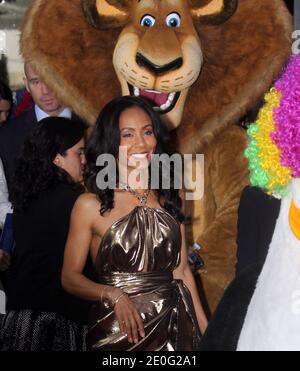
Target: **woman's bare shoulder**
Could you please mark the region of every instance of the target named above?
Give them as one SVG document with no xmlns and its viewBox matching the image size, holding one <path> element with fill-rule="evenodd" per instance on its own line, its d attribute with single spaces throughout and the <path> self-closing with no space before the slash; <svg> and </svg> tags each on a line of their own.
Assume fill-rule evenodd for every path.
<svg viewBox="0 0 300 371">
<path fill-rule="evenodd" d="M 99 211 L 100 207 L 100 203 L 95 194 L 89 193 L 85 193 L 81 195 L 80 195 L 75 204 L 74 208 L 76 211 L 89 212 L 93 210 Z"/>
</svg>

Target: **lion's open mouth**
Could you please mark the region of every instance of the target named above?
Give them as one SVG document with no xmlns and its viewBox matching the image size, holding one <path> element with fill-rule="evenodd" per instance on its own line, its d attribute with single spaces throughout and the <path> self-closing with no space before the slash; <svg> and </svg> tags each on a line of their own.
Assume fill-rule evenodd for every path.
<svg viewBox="0 0 300 371">
<path fill-rule="evenodd" d="M 129 86 L 130 94 L 133 95 L 144 98 L 151 103 L 152 107 L 157 111 L 162 114 L 168 113 L 169 112 L 173 109 L 177 102 L 180 95 L 180 92 L 175 93 L 164 93 L 152 90 L 143 90 L 128 84 Z"/>
</svg>

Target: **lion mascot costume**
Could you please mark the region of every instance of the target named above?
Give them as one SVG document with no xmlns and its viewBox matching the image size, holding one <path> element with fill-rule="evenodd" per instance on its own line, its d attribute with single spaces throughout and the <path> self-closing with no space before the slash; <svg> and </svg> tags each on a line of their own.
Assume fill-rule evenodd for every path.
<svg viewBox="0 0 300 371">
<path fill-rule="evenodd" d="M 213 311 L 234 274 L 236 254 L 236 215 L 241 191 L 248 182 L 247 162 L 243 155 L 246 144 L 246 133 L 238 125 L 241 118 L 251 109 L 270 87 L 290 55 L 292 26 L 291 17 L 282 0 L 68 0 L 34 0 L 26 16 L 21 37 L 21 49 L 24 59 L 30 60 L 35 69 L 63 103 L 69 106 L 80 116 L 93 126 L 100 109 L 115 96 L 132 94 L 144 97 L 152 102 L 172 132 L 178 150 L 184 154 L 204 154 L 204 196 L 187 207 L 191 221 L 188 231 L 187 240 L 189 244 L 198 243 L 201 247 L 201 255 L 205 262 L 205 268 L 201 272 L 201 279 L 210 309 Z"/>
</svg>

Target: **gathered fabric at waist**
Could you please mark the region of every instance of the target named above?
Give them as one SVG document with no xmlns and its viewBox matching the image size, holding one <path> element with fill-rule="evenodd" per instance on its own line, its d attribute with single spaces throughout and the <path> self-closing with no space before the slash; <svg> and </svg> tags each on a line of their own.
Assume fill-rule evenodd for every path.
<svg viewBox="0 0 300 371">
<path fill-rule="evenodd" d="M 115 272 L 108 275 L 102 275 L 99 279 L 99 283 L 119 288 L 127 293 L 140 314 L 143 320 L 146 336 L 136 344 L 132 344 L 128 343 L 126 336 L 121 333 L 113 309 L 99 302 L 92 308 L 90 326 L 87 339 L 88 346 L 90 350 L 145 350 L 149 351 L 158 350 L 192 350 L 197 348 L 199 337 L 199 332 L 198 325 L 195 320 L 194 310 L 191 297 L 189 292 L 181 280 L 176 280 L 170 272 L 150 272 L 128 273 L 117 273 Z"/>
<path fill-rule="evenodd" d="M 173 276 L 170 272 L 148 272 L 128 273 L 124 273 L 114 272 L 107 275 L 102 275 L 99 278 L 99 283 L 102 284 L 117 287 L 123 290 L 128 294 L 134 294 L 137 292 L 141 293 L 150 291 L 162 285 L 170 284 L 174 281 Z"/>
</svg>

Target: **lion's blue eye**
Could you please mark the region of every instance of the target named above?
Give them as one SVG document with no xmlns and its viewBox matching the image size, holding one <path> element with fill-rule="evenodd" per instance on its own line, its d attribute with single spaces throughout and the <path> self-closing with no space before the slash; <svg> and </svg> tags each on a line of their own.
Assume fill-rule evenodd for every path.
<svg viewBox="0 0 300 371">
<path fill-rule="evenodd" d="M 142 25 L 140 26 L 147 27 L 153 27 L 155 23 L 155 18 L 153 16 L 146 14 L 148 15 L 143 16 L 140 23 Z"/>
<path fill-rule="evenodd" d="M 181 18 L 179 14 L 175 12 L 173 13 L 171 13 L 167 16 L 166 21 L 167 26 L 170 27 L 177 28 L 181 26 Z"/>
</svg>

